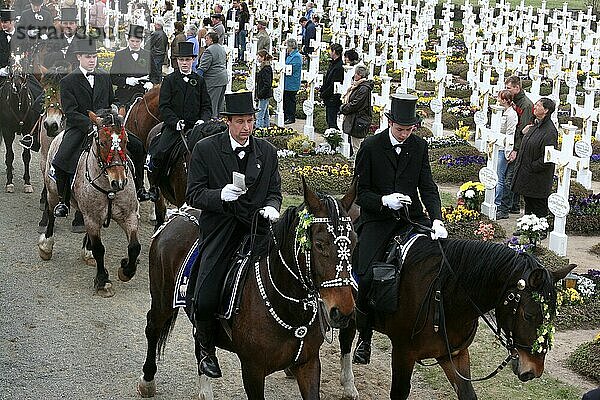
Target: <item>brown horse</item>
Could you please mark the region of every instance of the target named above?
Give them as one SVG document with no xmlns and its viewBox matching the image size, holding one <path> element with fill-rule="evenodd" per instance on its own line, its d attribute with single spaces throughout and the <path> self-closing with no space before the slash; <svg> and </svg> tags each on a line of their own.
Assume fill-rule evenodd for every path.
<svg viewBox="0 0 600 400">
<path fill-rule="evenodd" d="M 391 399 L 407 399 L 410 391 L 410 381 L 415 363 L 425 359 L 435 359 L 442 368 L 460 400 L 477 399 L 471 382 L 469 346 L 473 341 L 480 317 L 491 310 L 495 310 L 496 324 L 484 319 L 501 339 L 509 354 L 506 360 L 491 376 L 511 360 L 513 371 L 522 382 L 542 376 L 545 355 L 553 339 L 547 334 L 540 334 L 555 315 L 556 297 L 555 282 L 565 277 L 575 266 L 571 265 L 559 271 L 549 272 L 531 255 L 517 253 L 503 245 L 486 242 L 448 239 L 436 243 L 425 236 L 416 240 L 406 256 L 398 287 L 399 302 L 396 312 L 387 315 L 379 314 L 375 317 L 374 328 L 389 337 L 392 343 L 392 376 Z M 349 358 L 356 327 L 352 324 L 339 332 L 343 360 Z M 342 363 L 342 377 L 354 379 L 350 363 Z"/>
<path fill-rule="evenodd" d="M 222 330 L 217 341 L 219 347 L 236 353 L 240 360 L 245 391 L 249 399 L 264 399 L 264 381 L 266 376 L 276 371 L 290 368 L 296 378 L 303 399 L 319 399 L 320 369 L 319 349 L 324 339 L 323 326 L 328 324 L 334 327 L 344 327 L 353 316 L 354 303 L 352 292 L 353 281 L 350 269 L 350 256 L 355 243 L 355 236 L 347 211 L 354 200 L 354 187 L 339 201 L 330 196 L 319 197 L 304 185 L 304 206 L 288 208 L 280 220 L 273 226 L 269 253 L 253 260 L 243 283 L 243 292 L 239 310 L 228 322 L 231 337 Z M 198 210 L 188 212 L 183 211 L 165 224 L 155 237 L 151 245 L 149 258 L 150 289 L 152 301 L 147 317 L 146 333 L 148 348 L 142 376 L 138 384 L 138 392 L 144 397 L 152 397 L 156 392 L 155 376 L 157 368 L 156 361 L 175 323 L 178 311 L 172 304 L 176 276 L 188 251 L 196 239 Z M 201 375 L 200 399 L 212 399 L 212 390 L 208 379 Z M 304 253 L 298 239 L 305 238 L 302 228 L 308 237 L 311 248 Z"/>
<path fill-rule="evenodd" d="M 72 206 L 81 211 L 84 218 L 86 233 L 84 244 L 91 252 L 96 263 L 97 269 L 94 285 L 96 293 L 104 297 L 110 297 L 114 295 L 108 272 L 105 268 L 104 261 L 105 249 L 101 241 L 100 232 L 102 226 L 108 227 L 111 219 L 116 221 L 125 232 L 128 239 L 128 256 L 122 259 L 118 274 L 119 280 L 128 281 L 136 274 L 137 262 L 141 247 L 137 239 L 138 223 L 138 205 L 131 170 L 126 154 L 127 134 L 122 123 L 122 117 L 109 110 L 104 110 L 97 115 L 89 111 L 89 117 L 95 128 L 93 143 L 80 156 L 73 184 Z M 54 243 L 53 234 L 55 218 L 50 213 L 46 233 L 41 235 L 38 244 L 40 257 L 44 260 L 51 259 Z M 48 193 L 48 208 L 53 209 L 58 202 L 56 184 L 46 173 L 44 177 Z M 46 169 L 50 171 L 52 160 L 62 140 L 62 132 L 51 142 Z"/>
<path fill-rule="evenodd" d="M 128 110 L 125 119 L 125 127 L 127 131 L 136 135 L 145 144 L 147 143 L 147 139 L 151 129 L 162 121 L 159 111 L 159 105 L 160 85 L 155 85 L 152 89 L 145 93 L 143 97 L 138 97 Z"/>
</svg>

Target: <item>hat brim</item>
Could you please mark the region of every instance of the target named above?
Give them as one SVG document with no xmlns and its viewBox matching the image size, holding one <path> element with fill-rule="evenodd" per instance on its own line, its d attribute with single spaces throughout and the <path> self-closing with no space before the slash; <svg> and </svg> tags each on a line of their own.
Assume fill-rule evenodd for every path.
<svg viewBox="0 0 600 400">
<path fill-rule="evenodd" d="M 228 112 L 226 111 L 220 112 L 220 115 L 225 116 L 247 115 L 251 115 L 256 113 L 260 111 L 259 109 L 253 109 L 253 111 L 248 110 L 241 112 Z"/>
<path fill-rule="evenodd" d="M 397 124 L 405 126 L 410 126 L 415 125 L 421 122 L 423 120 L 418 116 L 414 116 L 416 117 L 408 120 L 401 120 L 394 118 L 392 114 L 388 112 L 384 112 L 385 116 L 391 121 Z"/>
<path fill-rule="evenodd" d="M 197 54 L 187 54 L 183 55 L 176 55 L 175 58 L 193 57 L 197 57 Z"/>
</svg>

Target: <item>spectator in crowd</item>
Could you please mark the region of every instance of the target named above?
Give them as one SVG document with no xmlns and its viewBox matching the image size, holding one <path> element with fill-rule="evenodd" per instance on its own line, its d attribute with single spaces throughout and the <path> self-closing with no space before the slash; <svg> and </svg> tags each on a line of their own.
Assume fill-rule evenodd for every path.
<svg viewBox="0 0 600 400">
<path fill-rule="evenodd" d="M 320 26 L 320 16 L 318 14 L 314 13 L 312 16 L 311 20 L 312 20 L 315 26 L 316 27 Z"/>
<path fill-rule="evenodd" d="M 208 93 L 211 100 L 212 108 L 212 117 L 217 119 L 223 108 L 223 104 L 226 86 L 228 82 L 228 78 L 226 62 L 226 52 L 223 46 L 218 43 L 218 34 L 215 32 L 209 32 L 206 37 L 206 48 L 200 60 L 198 68 L 198 74 L 203 77 L 206 83 Z"/>
<path fill-rule="evenodd" d="M 315 6 L 314 2 L 310 1 L 309 0 L 306 4 L 306 12 L 304 16 L 307 20 L 311 20 L 313 15 L 315 11 Z"/>
<path fill-rule="evenodd" d="M 170 49 L 171 55 L 170 59 L 171 63 L 171 67 L 175 70 L 178 70 L 177 55 L 178 47 L 178 43 L 186 41 L 186 36 L 184 32 L 184 24 L 180 21 L 176 21 L 174 24 L 174 37 L 171 42 Z"/>
<path fill-rule="evenodd" d="M 201 57 L 201 56 L 204 51 L 206 47 L 206 43 L 205 38 L 209 31 L 211 31 L 211 19 L 207 17 L 203 19 L 202 26 L 198 31 L 198 40 L 200 48 L 199 51 L 199 56 L 197 57 Z"/>
<path fill-rule="evenodd" d="M 239 29 L 237 33 L 237 41 L 238 55 L 237 62 L 244 62 L 244 53 L 246 49 L 247 26 L 249 23 L 250 16 L 250 12 L 247 4 L 244 0 L 240 4 L 240 8 L 238 21 L 239 25 Z"/>
<path fill-rule="evenodd" d="M 218 44 L 222 45 L 224 44 L 225 28 L 223 24 L 222 18 L 222 14 L 212 14 L 211 16 L 211 20 L 212 26 L 215 32 L 217 33 L 218 37 Z"/>
<path fill-rule="evenodd" d="M 351 155 L 356 155 L 364 138 L 368 135 L 372 119 L 372 113 L 371 94 L 374 86 L 374 82 L 368 79 L 369 70 L 363 65 L 356 65 L 352 83 L 342 98 L 342 105 L 339 111 L 344 115 L 343 128 L 343 132 L 347 134 L 350 140 L 351 148 Z"/>
<path fill-rule="evenodd" d="M 523 139 L 515 163 L 512 190 L 515 194 L 523 195 L 525 203 L 525 215 L 534 214 L 539 218 L 548 216 L 548 209 L 547 200 L 552 188 L 554 169 L 554 164 L 550 162 L 545 162 L 545 146 L 558 147 L 558 132 L 550 117 L 556 108 L 554 100 L 543 97 L 535 103 L 533 108 L 534 122 L 523 129 Z"/>
<path fill-rule="evenodd" d="M 154 26 L 155 30 L 151 34 L 146 46 L 150 53 L 151 66 L 150 71 L 150 79 L 152 83 L 157 84 L 162 81 L 162 68 L 167 52 L 168 44 L 168 40 L 167 36 L 163 30 L 164 22 L 160 17 L 155 20 Z"/>
<path fill-rule="evenodd" d="M 259 20 L 257 23 L 257 30 L 258 32 L 255 37 L 257 40 L 257 51 L 264 49 L 269 54 L 271 50 L 271 39 L 266 29 L 267 25 L 267 22 L 263 20 Z"/>
<path fill-rule="evenodd" d="M 199 54 L 199 44 L 197 36 L 198 31 L 195 24 L 188 24 L 186 27 L 186 41 L 194 44 L 194 54 Z M 192 64 L 192 71 L 197 74 L 198 62 L 198 58 L 197 56 Z"/>
<path fill-rule="evenodd" d="M 106 37 L 106 33 L 104 29 L 106 22 L 105 3 L 101 0 L 96 0 L 94 4 L 90 7 L 89 12 L 89 25 L 91 29 L 90 35 L 97 38 L 99 40 L 104 40 Z"/>
<path fill-rule="evenodd" d="M 223 12 L 223 6 L 220 4 L 218 3 L 214 5 L 213 9 L 213 13 L 216 14 L 222 14 Z"/>
<path fill-rule="evenodd" d="M 316 28 L 313 22 L 305 17 L 301 17 L 299 21 L 303 28 L 302 39 L 302 48 L 301 55 L 309 56 L 315 50 L 311 45 L 310 41 L 316 39 Z"/>
<path fill-rule="evenodd" d="M 335 83 L 342 83 L 344 78 L 344 70 L 342 62 L 342 55 L 343 49 L 341 45 L 337 43 L 332 43 L 329 47 L 328 51 L 331 59 L 328 69 L 323 79 L 323 83 L 319 90 L 320 96 L 324 103 L 328 128 L 332 128 L 339 129 L 337 123 L 337 117 L 341 103 L 341 94 L 335 92 Z"/>
<path fill-rule="evenodd" d="M 495 202 L 497 206 L 501 205 L 504 190 L 511 190 L 505 186 L 506 172 L 508 165 L 508 161 L 514 145 L 514 136 L 518 121 L 518 116 L 513 107 L 513 95 L 511 91 L 506 89 L 500 91 L 497 97 L 497 104 L 503 107 L 502 119 L 500 133 L 506 135 L 506 139 L 503 147 L 498 150 L 498 163 L 497 167 L 498 173 L 498 183 L 496 189 L 496 193 Z M 496 219 L 509 219 L 509 212 L 498 210 Z"/>
<path fill-rule="evenodd" d="M 262 49 L 257 52 L 257 60 L 259 65 L 255 80 L 256 84 L 256 98 L 258 101 L 259 109 L 256 124 L 256 128 L 268 128 L 270 124 L 269 108 L 269 101 L 273 96 L 272 82 L 273 80 L 273 71 L 271 65 L 272 57 L 266 50 Z"/>
<path fill-rule="evenodd" d="M 359 62 L 359 56 L 355 49 L 349 49 L 344 52 L 343 58 L 344 60 L 344 64 L 348 65 L 353 66 L 357 65 Z"/>
<path fill-rule="evenodd" d="M 296 104 L 296 95 L 300 87 L 301 81 L 302 57 L 299 52 L 297 42 L 295 39 L 291 38 L 286 41 L 286 58 L 285 62 L 286 68 L 284 79 L 284 91 L 283 98 L 284 120 L 284 124 L 291 124 L 295 122 Z"/>
<path fill-rule="evenodd" d="M 78 68 L 79 62 L 75 54 L 78 39 L 77 34 L 78 27 L 77 24 L 77 8 L 61 8 L 60 27 L 61 32 L 57 37 L 51 41 L 49 49 L 44 60 L 44 65 L 49 68 L 56 65 L 67 63 L 71 65 L 71 69 Z"/>
<path fill-rule="evenodd" d="M 24 35 L 30 40 L 30 46 L 39 41 L 43 41 L 47 40 L 49 31 L 54 32 L 54 28 L 52 16 L 48 10 L 42 8 L 43 0 L 30 0 L 31 7 L 23 11 L 20 18 L 17 21 L 17 28 L 18 35 Z"/>
</svg>

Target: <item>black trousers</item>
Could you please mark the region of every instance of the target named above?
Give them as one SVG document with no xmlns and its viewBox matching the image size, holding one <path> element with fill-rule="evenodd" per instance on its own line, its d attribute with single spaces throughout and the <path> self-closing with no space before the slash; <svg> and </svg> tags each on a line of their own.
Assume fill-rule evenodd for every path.
<svg viewBox="0 0 600 400">
<path fill-rule="evenodd" d="M 145 151 L 143 142 L 135 135 L 131 133 L 128 133 L 128 138 L 127 151 L 130 157 L 134 167 L 134 181 L 136 190 L 144 186 L 144 173 Z"/>
<path fill-rule="evenodd" d="M 283 98 L 283 102 L 284 118 L 286 120 L 295 121 L 296 107 L 296 99 L 297 91 L 290 91 L 284 90 Z"/>
<path fill-rule="evenodd" d="M 177 141 L 181 139 L 181 136 L 178 131 L 171 129 L 170 127 L 164 126 L 161 134 L 157 138 L 153 140 L 147 152 L 151 155 L 153 166 L 159 169 L 163 169 L 168 159 L 168 155 L 173 148 Z"/>
<path fill-rule="evenodd" d="M 547 202 L 547 198 L 535 198 L 524 196 L 525 206 L 525 215 L 535 214 L 539 218 L 546 217 L 549 213 Z"/>
<path fill-rule="evenodd" d="M 326 119 L 328 127 L 329 128 L 334 128 L 339 130 L 337 123 L 337 117 L 339 110 L 339 105 L 326 105 L 325 107 L 326 115 Z"/>
</svg>

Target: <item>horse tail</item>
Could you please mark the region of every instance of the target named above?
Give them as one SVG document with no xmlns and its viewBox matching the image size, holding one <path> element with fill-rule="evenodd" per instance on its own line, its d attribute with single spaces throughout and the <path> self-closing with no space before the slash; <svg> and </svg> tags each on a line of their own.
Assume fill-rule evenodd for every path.
<svg viewBox="0 0 600 400">
<path fill-rule="evenodd" d="M 169 336 L 173 330 L 175 325 L 178 314 L 179 308 L 175 308 L 172 313 L 163 326 L 160 332 L 157 345 L 157 357 L 160 361 L 162 355 L 164 354 L 164 348 Z"/>
</svg>

